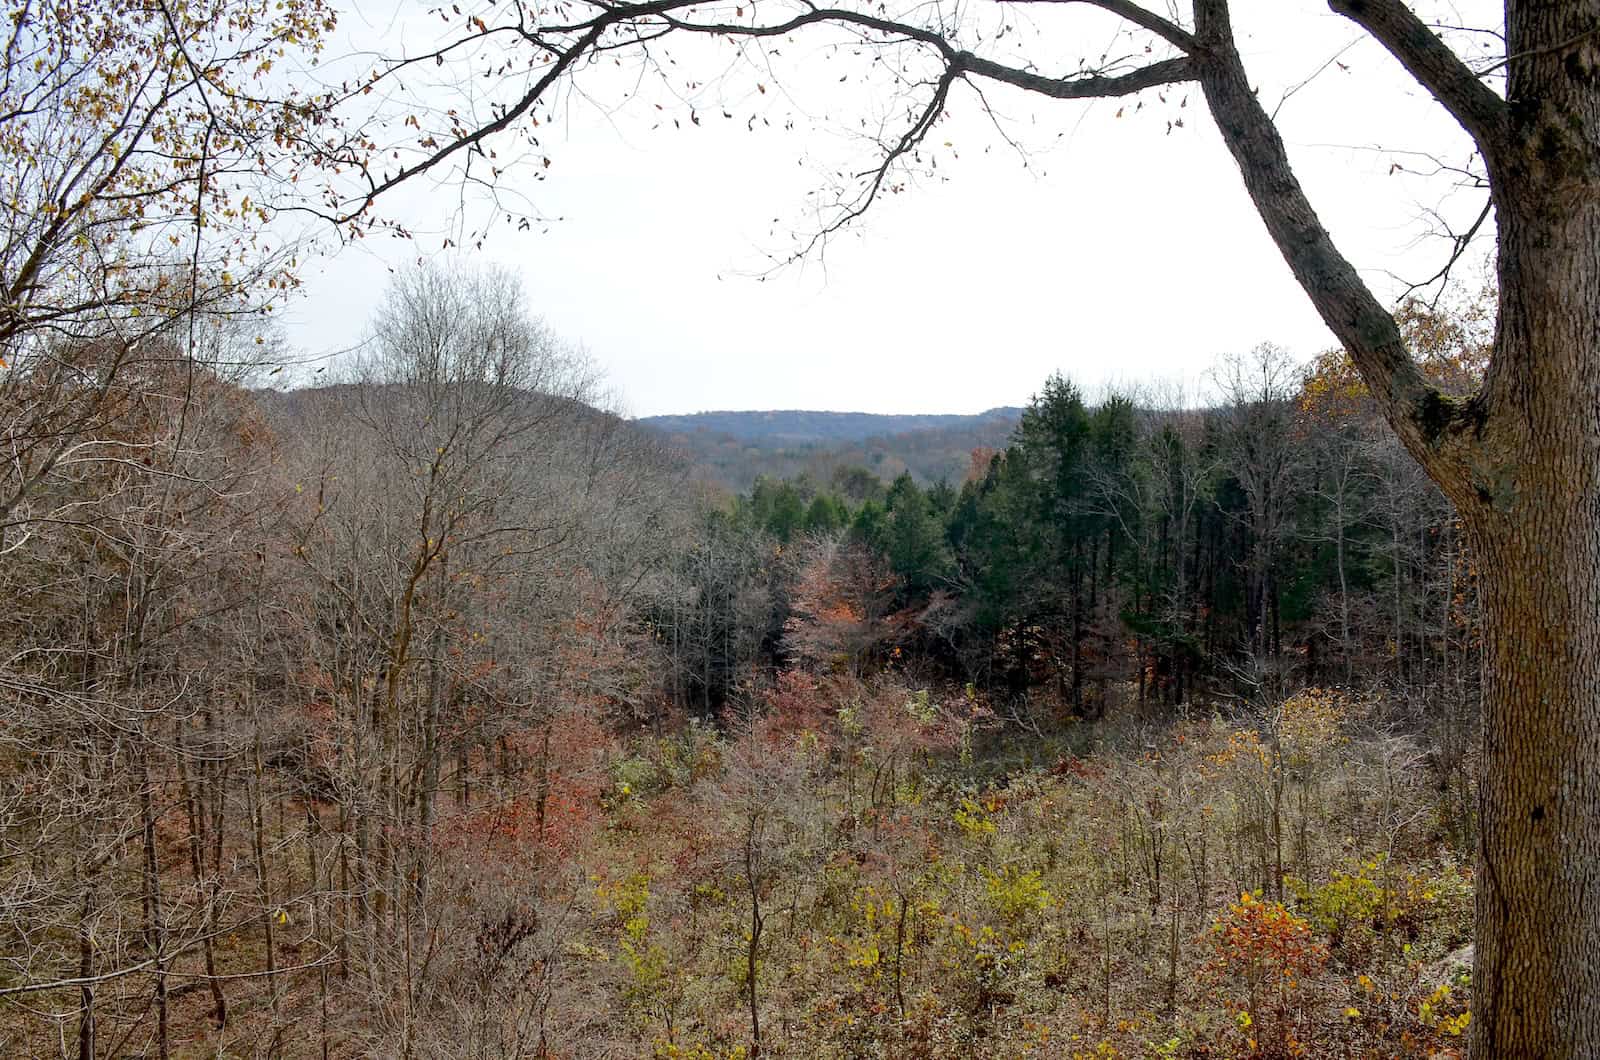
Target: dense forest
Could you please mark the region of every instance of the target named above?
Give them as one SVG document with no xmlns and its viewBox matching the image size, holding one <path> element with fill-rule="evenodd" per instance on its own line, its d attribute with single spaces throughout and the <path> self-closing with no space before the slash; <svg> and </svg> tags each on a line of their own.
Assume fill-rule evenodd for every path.
<svg viewBox="0 0 1600 1060">
<path fill-rule="evenodd" d="M 739 495 L 705 485 L 661 438 L 593 406 L 593 367 L 525 311 L 517 283 L 495 271 L 401 273 L 359 354 L 325 386 L 276 391 L 248 321 L 204 321 L 203 358 L 181 353 L 182 321 L 132 347 L 64 342 L 0 383 L 15 460 L 7 466 L 0 767 L 0 1046 L 7 1055 L 541 1057 L 1458 1055 L 1469 1020 L 1478 676 L 1474 565 L 1447 504 L 1400 449 L 1341 353 L 1302 367 L 1270 344 L 1222 361 L 1204 404 L 1115 394 L 1090 405 L 1067 378 L 1046 379 L 1003 446 L 972 450 L 962 479 L 927 484 L 858 467 L 758 482 Z M 1482 367 L 1479 318 L 1410 307 L 1406 323 L 1441 386 L 1466 386 Z M 116 384 L 86 399 L 75 380 L 117 357 Z"/>
</svg>

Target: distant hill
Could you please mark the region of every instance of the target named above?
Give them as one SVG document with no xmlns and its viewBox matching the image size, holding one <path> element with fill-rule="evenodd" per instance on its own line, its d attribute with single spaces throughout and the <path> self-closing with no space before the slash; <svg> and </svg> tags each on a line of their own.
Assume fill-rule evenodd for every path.
<svg viewBox="0 0 1600 1060">
<path fill-rule="evenodd" d="M 755 411 L 716 411 L 682 415 L 642 417 L 638 422 L 671 435 L 705 433 L 726 435 L 739 440 L 762 443 L 763 447 L 807 445 L 858 441 L 933 429 L 969 427 L 997 419 L 1016 421 L 1022 410 L 1017 408 L 996 408 L 975 415 L 945 414 L 884 415 L 864 413 L 793 410 Z"/>
<path fill-rule="evenodd" d="M 974 448 L 1004 448 L 1023 410 L 1005 406 L 974 415 L 945 414 L 899 415 L 793 410 L 698 413 L 693 415 L 644 417 L 635 422 L 660 434 L 666 446 L 679 452 L 694 465 L 697 476 L 742 493 L 761 475 L 785 479 L 804 473 L 825 484 L 839 468 L 866 467 L 886 483 L 908 470 L 923 485 L 943 479 L 957 484 L 966 474 Z"/>
<path fill-rule="evenodd" d="M 549 417 L 547 429 L 558 430 L 568 442 L 581 437 L 587 445 L 625 446 L 635 461 L 647 461 L 654 467 L 672 466 L 680 476 L 692 469 L 692 454 L 669 442 L 660 432 L 609 411 L 569 398 L 524 390 L 525 408 L 542 418 Z M 331 403 L 380 407 L 390 386 L 356 383 L 335 383 L 326 385 L 288 389 L 260 388 L 249 391 L 259 409 L 275 427 L 292 432 L 311 419 L 326 416 Z"/>
</svg>

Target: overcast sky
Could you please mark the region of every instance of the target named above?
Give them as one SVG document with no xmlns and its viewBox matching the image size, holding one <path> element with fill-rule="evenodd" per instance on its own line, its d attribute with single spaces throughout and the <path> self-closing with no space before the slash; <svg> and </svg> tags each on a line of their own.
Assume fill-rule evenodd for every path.
<svg viewBox="0 0 1600 1060">
<path fill-rule="evenodd" d="M 542 182 L 513 178 L 552 223 L 521 233 L 503 225 L 473 258 L 503 263 L 520 273 L 535 312 L 600 363 L 628 414 L 779 408 L 962 413 L 1021 403 L 1056 369 L 1091 391 L 1159 378 L 1197 385 L 1217 355 L 1271 340 L 1306 358 L 1333 344 L 1252 211 L 1239 178 L 1192 85 L 1134 101 L 1054 102 L 998 90 L 988 98 L 1029 150 L 1026 168 L 967 95 L 956 99 L 953 119 L 938 130 L 941 175 L 881 201 L 861 224 L 806 261 L 759 280 L 771 253 L 790 250 L 789 232 L 807 229 L 806 201 L 823 167 L 868 159 L 846 134 L 864 108 L 850 90 L 851 59 L 800 50 L 762 114 L 793 116 L 794 129 L 754 126 L 727 94 L 697 100 L 698 127 L 643 102 L 609 114 L 575 98 L 547 151 L 553 160 Z M 1426 235 L 1431 208 L 1464 226 L 1482 203 L 1472 192 L 1452 191 L 1450 178 L 1424 177 L 1425 154 L 1464 164 L 1469 148 L 1445 115 L 1357 28 L 1312 0 L 1236 0 L 1235 23 L 1247 64 L 1268 107 L 1337 56 L 1338 61 L 1283 103 L 1279 121 L 1303 181 L 1338 242 L 1385 298 L 1436 269 L 1447 248 Z M 391 269 L 435 249 L 460 215 L 449 188 L 417 186 L 386 208 L 426 233 L 415 244 L 375 242 L 311 261 L 303 294 L 283 314 L 291 344 L 315 358 L 357 343 Z M 345 16 L 344 32 L 393 50 L 422 48 L 437 22 L 399 19 L 381 5 L 366 1 Z M 1039 37 L 1066 64 L 1076 53 L 1045 30 Z M 1461 19 L 1460 3 L 1417 6 Z"/>
</svg>

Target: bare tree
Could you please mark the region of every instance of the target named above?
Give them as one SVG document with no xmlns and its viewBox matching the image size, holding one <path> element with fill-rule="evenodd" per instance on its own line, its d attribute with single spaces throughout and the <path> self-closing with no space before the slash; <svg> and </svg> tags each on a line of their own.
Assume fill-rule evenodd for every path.
<svg viewBox="0 0 1600 1060">
<path fill-rule="evenodd" d="M 400 1054 L 423 1049 L 426 1022 L 454 1004 L 448 984 L 471 956 L 467 941 L 488 931 L 509 958 L 555 930 L 540 878 L 528 879 L 524 893 L 486 894 L 484 909 L 462 907 L 439 881 L 456 877 L 440 851 L 480 825 L 485 806 L 527 819 L 535 854 L 548 842 L 547 809 L 560 781 L 593 765 L 563 757 L 561 728 L 569 715 L 639 708 L 655 675 L 646 632 L 631 610 L 644 571 L 664 544 L 651 532 L 671 473 L 668 465 L 619 420 L 589 406 L 596 382 L 586 360 L 527 313 L 519 285 L 506 272 L 420 268 L 397 277 L 349 382 L 301 397 L 294 553 L 310 586 L 312 625 L 307 651 L 318 675 L 313 691 L 328 703 L 338 731 L 329 781 L 338 803 L 336 829 L 350 841 L 338 853 L 352 966 L 391 1019 L 373 1032 Z M 494 972 L 514 980 L 525 968 L 513 962 Z M 503 907 L 505 923 L 472 920 Z M 480 983 L 492 995 L 505 984 Z"/>
<path fill-rule="evenodd" d="M 257 308 L 293 283 L 291 240 L 266 233 L 278 192 L 293 186 L 286 169 L 315 155 L 306 134 L 321 110 L 299 82 L 269 74 L 275 62 L 317 51 L 335 16 L 321 0 L 270 9 L 237 2 L 211 7 L 178 1 L 146 5 L 52 6 L 23 1 L 7 4 L 0 61 L 0 363 L 0 529 L 11 544 L 47 514 L 34 497 L 63 460 L 84 460 L 126 396 L 172 365 L 204 355 L 193 326 L 197 312 L 240 314 Z"/>
<path fill-rule="evenodd" d="M 36 1029 L 42 996 L 61 1040 L 72 1024 L 80 1058 L 117 1053 L 133 1038 L 163 1057 L 170 1049 L 169 1003 L 176 974 L 210 988 L 217 1022 L 228 1019 L 212 946 L 218 934 L 269 914 L 221 857 L 219 843 L 230 806 L 218 776 L 237 763 L 259 715 L 253 694 L 258 678 L 231 638 L 247 598 L 263 611 L 251 553 L 275 514 L 263 505 L 272 454 L 270 437 L 248 397 L 225 379 L 174 356 L 171 370 L 148 374 L 102 427 L 95 458 L 62 460 L 39 497 L 55 512 L 48 530 L 19 543 L 4 573 L 6 594 L 15 604 L 0 627 L 0 679 L 6 690 L 4 816 L 0 856 L 14 868 L 0 916 L 9 975 L 3 997 L 25 1035 Z M 243 715 L 219 722 L 213 705 L 220 698 L 249 707 Z M 182 836 L 189 880 L 171 860 L 169 836 Z M 258 651 L 270 653 L 275 639 L 268 628 L 254 630 Z"/>
<path fill-rule="evenodd" d="M 1224 357 L 1215 376 L 1225 402 L 1224 429 L 1227 467 L 1238 480 L 1247 499 L 1246 528 L 1250 542 L 1250 560 L 1245 580 L 1251 653 L 1263 664 L 1282 655 L 1279 570 L 1279 560 L 1292 530 L 1291 511 L 1304 452 L 1295 435 L 1293 398 L 1299 383 L 1299 370 L 1285 350 L 1264 343 L 1246 355 Z"/>
</svg>

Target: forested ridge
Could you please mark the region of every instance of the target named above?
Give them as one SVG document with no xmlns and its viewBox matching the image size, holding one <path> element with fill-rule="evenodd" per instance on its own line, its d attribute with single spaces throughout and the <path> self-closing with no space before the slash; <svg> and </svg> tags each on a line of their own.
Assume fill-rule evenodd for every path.
<svg viewBox="0 0 1600 1060">
<path fill-rule="evenodd" d="M 645 417 L 635 422 L 662 435 L 665 445 L 688 461 L 696 478 L 738 492 L 748 492 L 759 478 L 793 478 L 805 475 L 822 482 L 860 468 L 888 481 L 907 471 L 921 484 L 929 485 L 942 480 L 958 481 L 968 468 L 973 449 L 1003 447 L 1021 414 L 1021 408 L 999 408 L 975 415 L 904 416 L 797 412 L 737 412 Z"/>
<path fill-rule="evenodd" d="M 779 444 L 800 444 L 855 441 L 933 429 L 966 426 L 986 420 L 1015 418 L 1021 408 L 993 408 L 978 414 L 879 414 L 802 410 L 722 411 L 642 417 L 638 422 L 668 433 L 721 433 L 745 441 L 769 441 Z"/>
<path fill-rule="evenodd" d="M 399 275 L 362 351 L 328 385 L 277 391 L 249 327 L 208 321 L 204 362 L 155 332 L 86 420 L 55 416 L 74 383 L 48 371 L 6 377 L 6 407 L 68 456 L 45 468 L 4 538 L 6 715 L 0 725 L 0 1048 L 14 1056 L 1128 1056 L 1457 1055 L 1469 1022 L 1478 642 L 1474 567 L 1447 503 L 1404 455 L 1341 353 L 1301 366 L 1270 344 L 1221 361 L 1204 404 L 1151 391 L 1089 400 L 1064 376 L 1044 380 L 1004 447 L 974 449 L 961 481 L 884 480 L 862 467 L 758 482 L 742 495 L 703 485 L 661 439 L 590 405 L 597 382 L 589 362 L 530 315 L 506 274 L 429 268 Z M 1480 369 L 1475 318 L 1411 307 L 1407 321 L 1441 385 L 1465 386 Z M 60 345 L 53 363 L 85 366 L 127 350 Z"/>
</svg>

